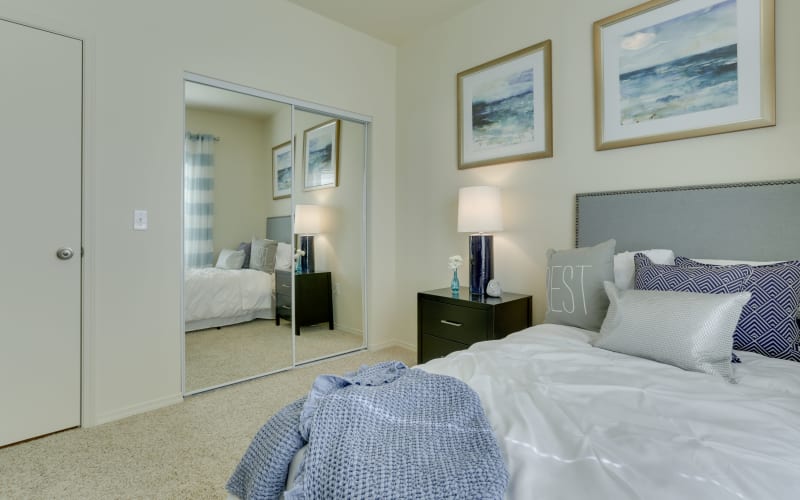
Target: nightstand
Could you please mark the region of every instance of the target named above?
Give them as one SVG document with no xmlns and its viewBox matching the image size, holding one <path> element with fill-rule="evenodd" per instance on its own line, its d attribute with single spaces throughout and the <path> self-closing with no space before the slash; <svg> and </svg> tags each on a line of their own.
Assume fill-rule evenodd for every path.
<svg viewBox="0 0 800 500">
<path fill-rule="evenodd" d="M 532 296 L 512 293 L 503 293 L 501 297 L 472 296 L 466 287 L 461 289 L 458 297 L 453 296 L 450 288 L 439 289 L 418 293 L 418 362 L 423 363 L 431 359 L 444 356 L 454 351 L 466 349 L 475 342 L 502 338 L 511 333 L 532 326 Z"/>
<path fill-rule="evenodd" d="M 330 331 L 334 329 L 332 297 L 332 280 L 330 272 L 324 272 L 302 273 L 296 274 L 291 271 L 283 271 L 277 270 L 275 274 L 276 278 L 276 325 L 280 325 L 280 319 L 292 320 L 292 275 L 294 274 L 296 290 L 294 297 L 295 319 L 296 324 L 292 327 L 296 335 L 300 335 L 300 327 L 328 322 Z"/>
</svg>

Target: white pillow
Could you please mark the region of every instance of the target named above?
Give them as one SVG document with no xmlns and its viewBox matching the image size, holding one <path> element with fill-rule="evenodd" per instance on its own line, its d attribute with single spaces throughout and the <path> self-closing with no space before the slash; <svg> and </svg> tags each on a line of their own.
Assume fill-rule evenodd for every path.
<svg viewBox="0 0 800 500">
<path fill-rule="evenodd" d="M 634 289 L 635 274 L 634 257 L 635 253 L 644 253 L 654 264 L 674 265 L 675 257 L 673 250 L 661 249 L 652 249 L 648 250 L 624 252 L 615 254 L 614 259 L 614 280 L 617 288 L 623 290 Z"/>
<path fill-rule="evenodd" d="M 223 249 L 220 253 L 216 265 L 217 268 L 228 269 L 241 269 L 245 259 L 245 254 L 244 250 Z"/>
<path fill-rule="evenodd" d="M 743 307 L 751 297 L 750 291 L 731 294 L 712 294 L 685 292 L 638 290 L 619 290 L 610 282 L 605 282 L 604 286 L 610 301 L 608 312 L 600 331 L 600 335 L 592 343 L 597 347 L 668 364 L 687 370 L 722 376 L 729 381 L 733 381 L 733 370 L 731 360 L 733 334 Z"/>
<path fill-rule="evenodd" d="M 293 258 L 292 254 L 291 245 L 282 242 L 278 242 L 275 261 L 275 269 L 288 271 L 292 270 L 292 264 Z"/>
</svg>

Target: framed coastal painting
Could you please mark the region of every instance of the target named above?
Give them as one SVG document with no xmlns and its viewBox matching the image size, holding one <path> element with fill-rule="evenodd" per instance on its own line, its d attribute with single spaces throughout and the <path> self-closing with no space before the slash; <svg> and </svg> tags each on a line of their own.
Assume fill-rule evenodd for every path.
<svg viewBox="0 0 800 500">
<path fill-rule="evenodd" d="M 292 143 L 289 141 L 272 148 L 273 164 L 273 199 L 281 199 L 291 196 L 293 172 L 292 165 Z"/>
<path fill-rule="evenodd" d="M 459 169 L 549 157 L 553 157 L 552 111 L 551 42 L 547 40 L 461 72 L 457 76 L 458 164 Z"/>
<path fill-rule="evenodd" d="M 775 125 L 775 77 L 774 0 L 653 0 L 594 23 L 595 148 L 601 150 L 715 134 Z"/>
<path fill-rule="evenodd" d="M 332 120 L 306 130 L 304 134 L 304 190 L 312 190 L 336 187 L 338 183 L 339 143 L 340 120 Z"/>
</svg>

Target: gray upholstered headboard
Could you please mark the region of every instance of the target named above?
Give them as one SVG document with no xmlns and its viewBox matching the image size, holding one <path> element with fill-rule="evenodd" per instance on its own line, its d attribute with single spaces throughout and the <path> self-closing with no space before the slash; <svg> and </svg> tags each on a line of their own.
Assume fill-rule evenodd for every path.
<svg viewBox="0 0 800 500">
<path fill-rule="evenodd" d="M 761 261 L 799 259 L 800 253 L 800 179 L 751 183 L 698 186 L 576 194 L 576 246 L 590 246 L 611 238 L 617 239 L 617 252 L 657 248 L 673 249 L 676 254 L 690 257 Z"/>
<path fill-rule="evenodd" d="M 291 216 L 285 216 L 267 217 L 266 222 L 266 238 L 272 240 L 291 244 L 292 239 Z"/>
</svg>

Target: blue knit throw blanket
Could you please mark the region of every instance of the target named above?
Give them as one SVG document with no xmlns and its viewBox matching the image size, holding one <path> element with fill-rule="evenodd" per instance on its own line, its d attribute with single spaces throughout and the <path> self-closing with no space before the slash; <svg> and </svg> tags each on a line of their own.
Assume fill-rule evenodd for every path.
<svg viewBox="0 0 800 500">
<path fill-rule="evenodd" d="M 288 499 L 376 498 L 386 499 L 455 498 L 502 499 L 508 483 L 508 473 L 497 443 L 475 392 L 458 379 L 408 368 L 401 362 L 393 361 L 362 368 L 343 377 L 324 375 L 317 378 L 309 395 L 287 406 L 269 420 L 259 431 L 227 484 L 228 491 L 242 499 L 277 499 L 284 492 L 289 466 L 294 454 L 308 442 L 308 447 L 293 488 L 284 495 Z"/>
</svg>

